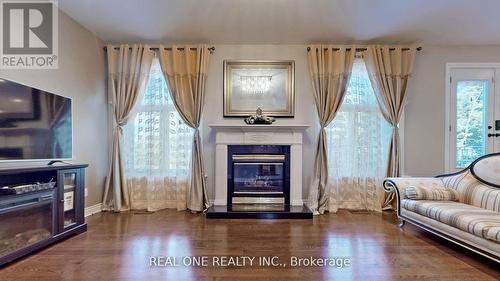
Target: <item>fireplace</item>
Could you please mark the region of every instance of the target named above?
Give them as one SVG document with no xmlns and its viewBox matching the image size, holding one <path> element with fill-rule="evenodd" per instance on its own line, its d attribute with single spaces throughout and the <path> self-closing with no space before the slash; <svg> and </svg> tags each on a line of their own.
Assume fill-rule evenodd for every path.
<svg viewBox="0 0 500 281">
<path fill-rule="evenodd" d="M 228 147 L 227 202 L 228 205 L 249 204 L 257 204 L 290 205 L 290 146 L 286 145 L 229 145 Z"/>
<path fill-rule="evenodd" d="M 215 131 L 215 199 L 213 204 L 207 211 L 207 219 L 244 219 L 248 218 L 259 219 L 312 219 L 312 212 L 303 203 L 302 193 L 303 173 L 302 158 L 303 134 L 309 126 L 305 125 L 258 125 L 210 124 L 210 128 Z"/>
<path fill-rule="evenodd" d="M 0 257 L 6 256 L 29 246 L 49 239 L 53 236 L 55 228 L 54 221 L 55 217 L 54 204 L 54 190 L 48 190 L 44 191 L 32 192 L 19 195 L 14 195 L 4 196 L 0 203 Z"/>
</svg>

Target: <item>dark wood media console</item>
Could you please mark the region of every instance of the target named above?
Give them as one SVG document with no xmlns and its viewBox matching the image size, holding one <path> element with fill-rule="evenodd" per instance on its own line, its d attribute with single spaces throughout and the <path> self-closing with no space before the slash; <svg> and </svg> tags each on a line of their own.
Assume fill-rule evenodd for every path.
<svg viewBox="0 0 500 281">
<path fill-rule="evenodd" d="M 28 191 L 23 189 L 23 193 L 16 193 L 8 194 L 11 190 L 4 189 L 0 194 L 0 267 L 58 241 L 72 235 L 85 232 L 87 228 L 84 216 L 85 172 L 86 164 L 64 164 L 64 165 L 11 168 L 0 168 L 0 188 L 6 186 L 32 185 L 52 183 L 52 189 L 44 185 L 44 189 Z"/>
</svg>

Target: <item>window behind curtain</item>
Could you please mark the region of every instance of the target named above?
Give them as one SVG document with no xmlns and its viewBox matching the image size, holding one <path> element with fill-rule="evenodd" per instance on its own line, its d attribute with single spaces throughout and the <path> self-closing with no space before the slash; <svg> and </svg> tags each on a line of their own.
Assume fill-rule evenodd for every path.
<svg viewBox="0 0 500 281">
<path fill-rule="evenodd" d="M 130 120 L 124 129 L 124 136 L 125 164 L 128 176 L 150 175 L 169 176 L 186 175 L 190 164 L 192 139 L 192 129 L 185 125 L 177 111 L 170 96 L 158 59 L 154 59 L 150 72 L 150 76 L 146 86 L 141 95 Z"/>
<path fill-rule="evenodd" d="M 379 110 L 375 95 L 372 88 L 364 62 L 361 58 L 356 58 L 353 65 L 352 73 L 345 98 L 335 118 L 326 129 L 328 150 L 329 174 L 330 178 L 353 177 L 380 177 L 385 175 L 389 142 L 391 135 L 391 130 L 390 126 L 384 119 Z"/>
</svg>

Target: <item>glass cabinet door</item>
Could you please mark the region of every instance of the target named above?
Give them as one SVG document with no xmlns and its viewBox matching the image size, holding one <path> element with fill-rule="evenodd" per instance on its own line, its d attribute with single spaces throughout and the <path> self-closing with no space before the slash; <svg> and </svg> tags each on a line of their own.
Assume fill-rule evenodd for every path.
<svg viewBox="0 0 500 281">
<path fill-rule="evenodd" d="M 75 223 L 76 223 L 75 200 L 76 180 L 77 176 L 77 172 L 71 172 L 69 173 L 64 173 L 64 180 L 63 197 L 64 203 L 63 210 L 64 214 L 63 219 L 63 223 L 64 229 L 68 227 Z"/>
<path fill-rule="evenodd" d="M 79 170 L 61 170 L 59 176 L 59 218 L 60 232 L 61 232 L 78 225 L 77 224 L 79 220 L 78 208 L 77 204 L 80 199 L 81 195 L 79 194 L 80 176 Z"/>
</svg>

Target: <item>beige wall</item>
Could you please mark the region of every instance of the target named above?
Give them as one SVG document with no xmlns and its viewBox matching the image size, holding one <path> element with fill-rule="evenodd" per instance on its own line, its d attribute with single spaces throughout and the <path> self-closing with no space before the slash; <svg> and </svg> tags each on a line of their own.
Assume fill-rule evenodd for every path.
<svg viewBox="0 0 500 281">
<path fill-rule="evenodd" d="M 0 77 L 16 81 L 73 98 L 74 106 L 74 130 L 75 162 L 90 164 L 86 177 L 89 194 L 86 200 L 87 207 L 101 202 L 103 183 L 106 175 L 108 158 L 107 137 L 107 114 L 105 80 L 105 60 L 102 48 L 103 43 L 91 33 L 64 14 L 60 13 L 60 25 L 59 70 L 0 70 Z M 413 77 L 409 86 L 409 97 L 405 121 L 405 174 L 415 176 L 439 174 L 444 171 L 444 141 L 445 63 L 450 62 L 500 62 L 500 46 L 482 47 L 450 47 L 424 46 L 423 51 L 419 52 L 416 59 Z M 217 51 L 212 55 L 208 74 L 205 109 L 201 127 L 203 135 L 205 153 L 204 157 L 209 186 L 209 198 L 214 199 L 215 137 L 208 124 L 223 123 L 231 124 L 243 122 L 241 118 L 223 118 L 222 98 L 223 92 L 223 59 L 295 59 L 296 91 L 296 114 L 294 119 L 278 119 L 277 124 L 305 124 L 311 126 L 306 132 L 304 140 L 304 154 L 303 189 L 305 197 L 311 177 L 314 158 L 314 148 L 318 129 L 317 120 L 307 66 L 305 45 L 215 45 Z"/>
<path fill-rule="evenodd" d="M 480 47 L 470 46 L 466 47 L 450 46 L 446 47 L 438 46 L 424 46 L 423 50 L 417 54 L 413 76 L 409 86 L 409 98 L 405 118 L 405 161 L 404 173 L 413 176 L 424 176 L 434 175 L 444 172 L 445 126 L 445 79 L 446 63 L 455 62 L 500 62 L 500 46 L 486 46 Z"/>
<path fill-rule="evenodd" d="M 479 47 L 469 46 L 465 47 L 455 46 L 424 46 L 423 50 L 416 55 L 413 77 L 409 86 L 409 99 L 405 114 L 404 143 L 405 154 L 404 165 L 404 174 L 414 176 L 435 175 L 444 172 L 445 74 L 445 65 L 449 62 L 500 62 L 500 46 Z M 202 125 L 204 142 L 206 171 L 208 176 L 209 190 L 209 198 L 214 199 L 214 189 L 215 137 L 213 132 L 208 125 L 212 123 L 242 123 L 241 118 L 223 118 L 223 78 L 223 59 L 295 59 L 296 83 L 296 116 L 292 119 L 278 119 L 279 124 L 306 124 L 312 126 L 305 134 L 303 184 L 304 197 L 306 194 L 311 177 L 314 158 L 314 149 L 318 128 L 310 80 L 308 74 L 306 55 L 306 45 L 215 45 L 216 51 L 211 57 L 207 82 L 206 103 Z"/>
<path fill-rule="evenodd" d="M 73 130 L 74 162 L 91 164 L 86 173 L 86 185 L 89 194 L 85 201 L 87 206 L 98 204 L 101 200 L 104 180 L 107 169 L 108 156 L 107 139 L 107 104 L 106 100 L 104 52 L 102 48 L 103 44 L 98 38 L 66 15 L 60 11 L 59 16 L 59 68 L 55 70 L 0 70 L 0 77 L 18 82 L 44 90 L 73 98 Z M 14 163 L 2 163 L 1 166 L 24 165 L 34 164 L 25 162 L 18 162 Z"/>
<path fill-rule="evenodd" d="M 311 179 L 314 156 L 314 148 L 318 130 L 317 119 L 312 92 L 312 88 L 309 77 L 306 56 L 306 45 L 215 45 L 216 49 L 215 53 L 211 55 L 206 87 L 206 97 L 204 111 L 201 128 L 203 132 L 204 152 L 204 159 L 206 170 L 208 177 L 208 189 L 209 197 L 212 201 L 215 196 L 214 192 L 215 176 L 214 170 L 215 160 L 215 135 L 208 125 L 213 124 L 243 124 L 243 118 L 223 118 L 223 60 L 228 59 L 272 59 L 295 60 L 295 95 L 296 100 L 295 105 L 295 118 L 278 118 L 275 124 L 289 125 L 294 124 L 305 124 L 311 126 L 306 132 L 304 139 L 303 159 L 303 196 L 307 196 L 308 184 Z"/>
</svg>

